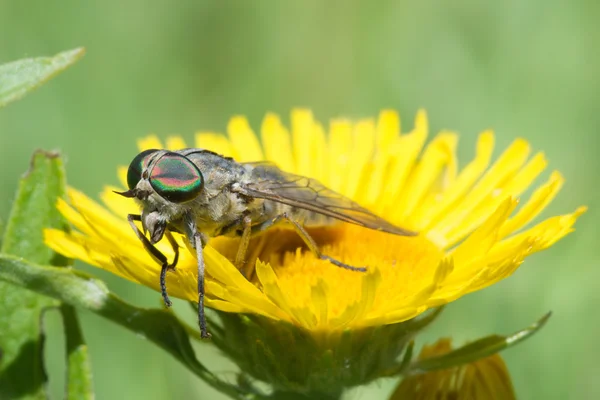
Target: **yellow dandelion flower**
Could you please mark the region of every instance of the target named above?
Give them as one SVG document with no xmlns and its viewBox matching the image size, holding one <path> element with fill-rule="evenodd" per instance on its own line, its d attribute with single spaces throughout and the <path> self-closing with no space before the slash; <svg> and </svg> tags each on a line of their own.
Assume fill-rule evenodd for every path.
<svg viewBox="0 0 600 400">
<path fill-rule="evenodd" d="M 530 146 L 524 139 L 517 139 L 493 162 L 494 136 L 490 130 L 480 134 L 473 161 L 459 169 L 456 154 L 458 134 L 443 130 L 427 144 L 428 126 L 425 111 L 418 112 L 412 131 L 400 134 L 400 118 L 395 111 L 382 111 L 378 118 L 357 121 L 333 120 L 327 128 L 313 118 L 309 110 L 294 110 L 291 116 L 291 129 L 286 128 L 277 116 L 269 113 L 262 122 L 260 139 L 243 116 L 230 119 L 226 135 L 204 132 L 196 134 L 195 147 L 207 149 L 240 162 L 271 161 L 285 171 L 313 178 L 397 226 L 420 233 L 413 237 L 388 234 L 345 223 L 308 230 L 324 254 L 353 266 L 366 266 L 367 273 L 344 270 L 314 256 L 294 231 L 276 226 L 251 239 L 248 251 L 249 262 L 242 274 L 233 264 L 240 239 L 214 237 L 204 249 L 206 272 L 206 305 L 218 311 L 221 325 L 212 320 L 213 342 L 253 378 L 272 383 L 276 390 L 307 394 L 326 393 L 336 398 L 343 388 L 369 382 L 397 366 L 397 359 L 416 332 L 430 317 L 419 315 L 510 276 L 529 255 L 547 248 L 573 230 L 574 223 L 586 208 L 529 225 L 552 200 L 563 186 L 563 177 L 556 170 L 518 207 L 519 198 L 545 169 L 547 162 L 542 152 L 531 156 Z M 86 262 L 158 291 L 161 266 L 147 253 L 127 222 L 126 215 L 140 211 L 133 200 L 113 194 L 123 188 L 106 187 L 101 196 L 106 208 L 74 189 L 69 189 L 67 201 L 58 200 L 58 208 L 76 229 L 70 232 L 46 230 L 45 242 L 57 252 Z M 167 273 L 167 287 L 171 296 L 197 302 L 197 265 L 193 253 L 182 251 L 176 269 Z M 179 137 L 168 138 L 165 144 L 153 135 L 138 141 L 139 149 L 185 149 L 186 143 Z M 167 240 L 162 240 L 155 246 L 171 260 L 175 254 Z M 119 168 L 121 184 L 126 187 L 127 168 Z M 178 245 L 185 247 L 185 237 L 176 234 Z"/>
<path fill-rule="evenodd" d="M 503 360 L 498 354 L 494 355 L 460 366 L 408 377 L 403 380 L 391 396 L 389 400 L 427 400 L 431 399 L 448 400 L 477 400 L 481 399 L 496 400 L 512 400 L 516 399 L 509 373 Z M 436 344 L 424 347 L 418 359 L 423 360 L 433 357 L 442 355 L 451 351 L 451 341 L 447 339 L 440 339 Z"/>
<path fill-rule="evenodd" d="M 546 159 L 541 152 L 530 158 L 530 145 L 523 139 L 515 140 L 490 167 L 495 135 L 491 131 L 482 132 L 477 143 L 475 158 L 462 169 L 458 169 L 455 151 L 458 134 L 442 131 L 425 147 L 428 125 L 425 113 L 419 111 L 412 131 L 401 135 L 399 117 L 394 111 L 383 111 L 377 120 L 333 120 L 328 131 L 305 110 L 295 110 L 292 114 L 291 132 L 272 114 L 266 115 L 261 128 L 262 145 L 244 117 L 233 117 L 227 126 L 228 137 L 214 133 L 197 133 L 195 146 L 212 150 L 241 162 L 267 160 L 290 172 L 314 178 L 395 224 L 421 233 L 418 237 L 401 237 L 346 224 L 341 224 L 312 232 L 326 254 L 351 265 L 368 266 L 368 273 L 357 273 L 338 268 L 302 249 L 302 243 L 293 233 L 276 228 L 252 240 L 250 252 L 258 261 L 251 282 L 238 272 L 231 262 L 237 249 L 237 239 L 219 238 L 212 240 L 205 250 L 207 273 L 207 305 L 226 312 L 253 313 L 280 320 L 314 331 L 331 331 L 396 323 L 410 319 L 427 310 L 488 286 L 512 274 L 527 256 L 550 246 L 571 231 L 575 220 L 585 209 L 581 207 L 571 214 L 551 218 L 523 230 L 552 200 L 563 184 L 563 177 L 556 170 L 515 213 L 519 197 L 546 167 Z M 139 210 L 133 201 L 113 194 L 117 187 L 106 187 L 101 197 L 110 212 L 74 189 L 69 189 L 69 202 L 60 200 L 57 207 L 78 230 L 71 233 L 50 230 L 46 232 L 46 244 L 64 255 L 76 258 L 157 290 L 160 266 L 143 249 L 124 217 Z M 193 254 L 183 252 L 176 269 L 168 274 L 167 283 L 171 296 L 197 301 L 196 264 Z M 138 141 L 140 150 L 151 148 L 181 149 L 187 146 L 179 137 L 168 138 L 165 144 L 153 136 Z M 164 239 L 157 247 L 171 259 L 174 253 Z M 122 183 L 126 187 L 126 167 L 118 170 Z"/>
</svg>

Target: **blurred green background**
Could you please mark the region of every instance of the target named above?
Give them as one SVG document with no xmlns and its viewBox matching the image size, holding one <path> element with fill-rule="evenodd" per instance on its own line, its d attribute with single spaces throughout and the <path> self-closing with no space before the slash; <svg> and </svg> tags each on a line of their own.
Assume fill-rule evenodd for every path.
<svg viewBox="0 0 600 400">
<path fill-rule="evenodd" d="M 136 152 L 135 139 L 152 132 L 162 136 L 179 132 L 189 140 L 197 129 L 223 131 L 229 115 L 246 113 L 256 128 L 266 111 L 275 111 L 286 117 L 291 106 L 310 106 L 319 118 L 371 116 L 386 106 L 400 110 L 405 130 L 410 128 L 417 108 L 426 107 L 433 132 L 446 127 L 461 132 L 460 159 L 471 157 L 477 132 L 489 127 L 496 129 L 499 150 L 520 135 L 529 139 L 536 150 L 545 150 L 552 169 L 559 169 L 567 178 L 566 186 L 545 215 L 570 212 L 583 203 L 591 209 L 577 224 L 577 231 L 548 251 L 530 258 L 513 277 L 489 289 L 463 298 L 450 306 L 426 336 L 429 340 L 450 335 L 458 342 L 494 332 L 508 333 L 529 324 L 550 309 L 555 312 L 547 327 L 533 339 L 504 353 L 520 399 L 600 399 L 599 324 L 600 247 L 594 229 L 600 221 L 598 192 L 600 104 L 599 3 L 594 1 L 510 0 L 502 2 L 452 1 L 335 1 L 321 2 L 227 1 L 129 2 L 0 0 L 0 63 L 28 56 L 48 55 L 85 45 L 88 55 L 71 69 L 25 99 L 0 110 L 0 218 L 6 219 L 20 174 L 26 169 L 34 148 L 61 149 L 66 157 L 69 183 L 95 197 L 105 183 L 116 183 L 115 165 L 127 164 Z M 92 314 L 82 313 L 84 331 L 90 345 L 98 399 L 221 398 L 163 352 L 142 339 Z M 53 398 L 61 398 L 63 381 L 62 341 L 58 316 L 50 312 L 47 322 L 49 367 Z M 137 305 L 159 306 L 159 294 L 81 265 L 106 280 L 110 288 Z M 198 356 L 216 371 L 233 379 L 234 368 L 207 346 L 198 347 Z M 393 388 L 394 381 L 383 381 L 347 396 L 354 399 L 382 398 Z"/>
</svg>

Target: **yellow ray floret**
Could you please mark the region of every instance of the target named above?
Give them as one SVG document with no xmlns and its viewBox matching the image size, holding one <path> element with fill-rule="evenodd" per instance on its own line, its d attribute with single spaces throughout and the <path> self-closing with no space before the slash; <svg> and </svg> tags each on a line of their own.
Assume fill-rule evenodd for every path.
<svg viewBox="0 0 600 400">
<path fill-rule="evenodd" d="M 233 157 L 239 162 L 269 160 L 287 171 L 308 176 L 349 197 L 396 225 L 420 232 L 418 237 L 401 237 L 346 224 L 311 231 L 324 253 L 351 265 L 368 267 L 366 273 L 347 271 L 315 258 L 292 231 L 275 228 L 252 240 L 249 252 L 258 260 L 248 280 L 231 263 L 237 249 L 237 239 L 214 238 L 205 249 L 208 306 L 228 312 L 256 313 L 270 318 L 289 322 L 313 331 L 334 331 L 402 322 L 427 310 L 488 286 L 512 274 L 528 255 L 547 248 L 571 231 L 576 220 L 585 210 L 583 206 L 571 214 L 550 218 L 535 225 L 527 227 L 557 194 L 563 184 L 563 177 L 556 171 L 518 208 L 519 197 L 546 167 L 547 161 L 541 152 L 530 158 L 530 146 L 524 139 L 517 139 L 493 162 L 494 136 L 491 131 L 482 132 L 477 142 L 474 159 L 460 171 L 456 157 L 458 134 L 443 131 L 426 144 L 428 125 L 425 113 L 420 111 L 411 132 L 400 134 L 400 119 L 394 111 L 384 110 L 377 119 L 333 120 L 328 129 L 315 120 L 309 110 L 293 110 L 291 117 L 291 129 L 287 129 L 275 114 L 267 114 L 261 128 L 262 144 L 244 117 L 233 117 L 227 127 L 228 136 L 207 132 L 197 133 L 195 146 Z M 126 214 L 139 212 L 132 200 L 111 193 L 118 188 L 107 187 L 101 197 L 108 210 L 74 189 L 68 191 L 68 201 L 59 200 L 58 207 L 76 229 L 72 234 L 50 229 L 45 232 L 47 245 L 69 257 L 76 258 L 157 290 L 160 266 L 145 251 L 126 221 Z M 166 277 L 171 296 L 196 301 L 196 260 L 188 251 L 183 251 L 176 269 Z M 158 148 L 176 149 L 187 147 L 180 137 L 169 137 L 164 145 L 155 135 L 137 141 L 139 149 Z M 174 251 L 164 240 L 157 246 L 171 260 Z M 120 167 L 120 182 L 125 186 L 126 168 Z M 177 236 L 180 246 L 184 247 L 184 237 Z"/>
</svg>

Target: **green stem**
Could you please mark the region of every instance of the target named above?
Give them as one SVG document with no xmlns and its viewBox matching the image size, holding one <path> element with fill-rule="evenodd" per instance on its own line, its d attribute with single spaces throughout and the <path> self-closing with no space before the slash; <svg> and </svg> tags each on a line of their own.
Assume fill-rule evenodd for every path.
<svg viewBox="0 0 600 400">
<path fill-rule="evenodd" d="M 66 399 L 70 400 L 79 399 L 83 400 L 87 399 L 92 400 L 94 396 L 92 375 L 87 345 L 85 343 L 76 312 L 71 305 L 61 304 L 60 311 L 62 315 L 66 339 L 67 363 L 67 378 Z"/>
<path fill-rule="evenodd" d="M 36 265 L 16 256 L 0 254 L 0 280 L 8 282 L 56 299 L 75 307 L 89 310 L 106 318 L 146 338 L 169 353 L 209 385 L 236 400 L 260 399 L 256 394 L 247 394 L 236 386 L 220 379 L 208 370 L 196 357 L 190 343 L 187 330 L 173 314 L 165 310 L 137 308 L 125 302 L 110 292 L 103 283 L 80 271 L 66 268 Z"/>
</svg>

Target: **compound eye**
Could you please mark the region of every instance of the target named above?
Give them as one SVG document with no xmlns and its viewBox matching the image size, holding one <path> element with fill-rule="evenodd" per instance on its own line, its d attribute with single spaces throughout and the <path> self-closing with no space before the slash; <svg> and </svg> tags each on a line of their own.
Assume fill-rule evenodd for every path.
<svg viewBox="0 0 600 400">
<path fill-rule="evenodd" d="M 142 152 L 137 155 L 130 164 L 128 169 L 127 176 L 127 183 L 130 190 L 134 189 L 142 178 L 142 173 L 148 166 L 150 155 L 158 151 L 157 149 L 150 149 Z"/>
<path fill-rule="evenodd" d="M 155 161 L 150 173 L 149 182 L 158 195 L 171 202 L 178 203 L 184 203 L 195 199 L 202 190 L 204 183 L 203 177 L 197 166 L 190 160 L 184 156 L 177 153 L 168 152 Z"/>
</svg>

